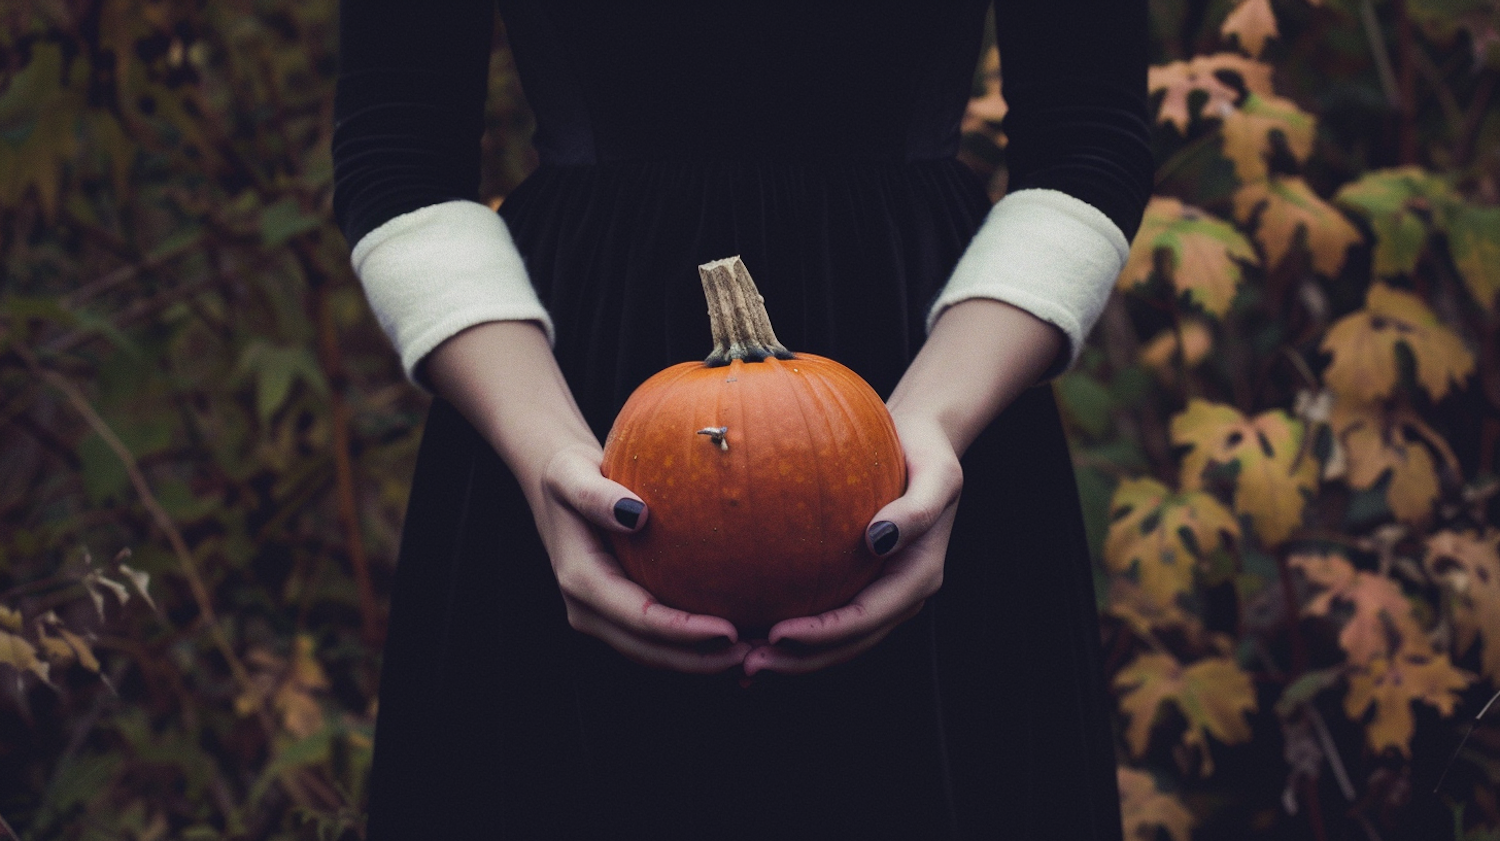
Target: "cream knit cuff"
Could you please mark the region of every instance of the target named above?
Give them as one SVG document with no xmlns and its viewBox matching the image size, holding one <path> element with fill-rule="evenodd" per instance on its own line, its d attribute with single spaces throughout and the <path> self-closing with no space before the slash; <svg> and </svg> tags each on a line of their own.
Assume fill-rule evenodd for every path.
<svg viewBox="0 0 1500 841">
<path fill-rule="evenodd" d="M 430 205 L 390 219 L 361 238 L 352 250 L 351 262 L 380 325 L 395 346 L 407 375 L 414 383 L 417 364 L 441 342 L 467 328 L 487 321 L 528 320 L 539 322 L 553 342 L 553 324 L 530 283 L 523 261 L 503 220 L 487 206 L 465 199 Z"/>
<path fill-rule="evenodd" d="M 928 313 L 927 326 L 929 332 L 944 308 L 971 298 L 990 298 L 1010 303 L 1062 329 L 1069 341 L 1067 353 L 1044 375 L 1048 379 L 1064 372 L 1077 358 L 1091 329 L 1101 314 L 1129 252 L 1129 244 L 1120 229 L 1102 212 L 1070 194 L 1048 189 L 1028 189 L 1009 194 L 992 208 Z"/>
</svg>

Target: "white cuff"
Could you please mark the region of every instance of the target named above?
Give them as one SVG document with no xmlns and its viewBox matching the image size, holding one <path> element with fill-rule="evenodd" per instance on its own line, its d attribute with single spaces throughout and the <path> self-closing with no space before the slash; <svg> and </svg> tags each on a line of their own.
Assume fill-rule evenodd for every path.
<svg viewBox="0 0 1500 841">
<path fill-rule="evenodd" d="M 414 381 L 417 364 L 442 341 L 471 326 L 488 321 L 530 320 L 539 322 L 553 342 L 553 324 L 530 283 L 523 261 L 503 220 L 491 208 L 473 201 L 455 200 L 427 206 L 390 219 L 361 238 L 352 250 L 351 262 L 380 325 L 395 346 L 408 377 Z"/>
<path fill-rule="evenodd" d="M 1119 228 L 1101 211 L 1074 196 L 1051 189 L 1026 189 L 1005 196 L 991 210 L 931 308 L 926 324 L 929 332 L 943 309 L 968 298 L 990 298 L 1010 303 L 1062 329 L 1069 341 L 1068 353 L 1044 376 L 1049 379 L 1065 371 L 1077 358 L 1092 327 L 1101 314 L 1128 255 L 1130 245 Z"/>
</svg>

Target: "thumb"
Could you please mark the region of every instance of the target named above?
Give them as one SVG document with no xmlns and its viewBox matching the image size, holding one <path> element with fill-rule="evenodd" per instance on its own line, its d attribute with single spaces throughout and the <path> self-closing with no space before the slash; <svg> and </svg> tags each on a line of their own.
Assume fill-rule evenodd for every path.
<svg viewBox="0 0 1500 841">
<path fill-rule="evenodd" d="M 962 470 L 957 459 L 950 455 L 947 459 L 919 460 L 908 457 L 908 483 L 906 492 L 878 511 L 866 530 L 866 543 L 877 558 L 890 556 L 919 538 L 939 522 L 945 512 L 957 499 L 962 486 Z"/>
<path fill-rule="evenodd" d="M 644 502 L 626 487 L 603 476 L 600 471 L 600 455 L 574 450 L 558 453 L 548 465 L 543 480 L 544 486 L 550 494 L 576 511 L 591 523 L 605 530 L 618 533 L 632 533 L 640 530 L 646 523 L 648 512 Z"/>
</svg>

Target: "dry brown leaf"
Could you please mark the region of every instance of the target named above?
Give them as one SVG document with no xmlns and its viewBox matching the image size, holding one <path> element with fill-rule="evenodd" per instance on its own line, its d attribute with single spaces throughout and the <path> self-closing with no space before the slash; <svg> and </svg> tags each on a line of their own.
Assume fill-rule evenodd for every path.
<svg viewBox="0 0 1500 841">
<path fill-rule="evenodd" d="M 1226 313 L 1243 278 L 1242 262 L 1255 262 L 1254 248 L 1232 225 L 1197 208 L 1185 205 L 1177 199 L 1157 196 L 1150 200 L 1126 263 L 1117 281 L 1117 287 L 1124 291 L 1145 284 L 1156 270 L 1164 269 L 1176 294 L 1183 295 L 1206 312 L 1216 316 Z"/>
<path fill-rule="evenodd" d="M 12 609 L 4 605 L 0 605 L 0 629 L 7 630 L 18 633 L 22 630 L 23 621 L 23 617 L 20 611 Z"/>
<path fill-rule="evenodd" d="M 1257 57 L 1263 52 L 1265 43 L 1270 38 L 1277 37 L 1279 33 L 1276 19 L 1269 0 L 1244 0 L 1227 16 L 1220 28 L 1220 34 L 1226 39 L 1233 39 L 1250 56 Z"/>
<path fill-rule="evenodd" d="M 1440 484 L 1434 450 L 1443 456 L 1451 470 L 1458 470 L 1456 458 L 1438 433 L 1413 413 L 1406 411 L 1388 412 L 1377 404 L 1357 403 L 1352 400 L 1338 400 L 1330 414 L 1329 423 L 1343 453 L 1345 470 L 1343 477 L 1350 487 L 1361 490 L 1371 488 L 1389 473 L 1390 478 L 1386 491 L 1387 506 L 1397 518 L 1407 523 L 1419 523 L 1427 518 L 1439 496 Z"/>
<path fill-rule="evenodd" d="M 1194 116 L 1189 107 L 1190 95 L 1195 91 L 1202 91 L 1207 98 L 1197 115 L 1218 119 L 1233 109 L 1242 93 L 1223 79 L 1222 75 L 1238 76 L 1247 91 L 1268 95 L 1272 93 L 1272 70 L 1270 66 L 1231 52 L 1227 52 L 1150 67 L 1148 74 L 1148 88 L 1153 95 L 1159 91 L 1165 92 L 1157 116 L 1158 122 L 1172 124 L 1185 135 Z"/>
<path fill-rule="evenodd" d="M 1451 715 L 1460 698 L 1458 694 L 1470 684 L 1471 675 L 1453 666 L 1446 654 L 1431 655 L 1403 653 L 1393 658 L 1382 655 L 1351 675 L 1344 710 L 1355 721 L 1360 721 L 1373 705 L 1375 713 L 1367 729 L 1367 744 L 1377 752 L 1392 748 L 1409 757 L 1414 727 L 1412 704 L 1419 701 L 1435 708 L 1444 716 Z"/>
<path fill-rule="evenodd" d="M 1110 508 L 1112 521 L 1104 546 L 1105 565 L 1114 574 L 1127 576 L 1138 584 L 1149 602 L 1164 607 L 1175 604 L 1178 596 L 1192 591 L 1195 571 L 1203 553 L 1230 543 L 1239 536 L 1239 525 L 1232 513 L 1208 493 L 1199 490 L 1176 495 L 1165 485 L 1150 477 L 1124 480 L 1113 495 Z"/>
<path fill-rule="evenodd" d="M 1191 318 L 1181 320 L 1180 331 L 1169 328 L 1161 331 L 1141 348 L 1138 358 L 1142 365 L 1159 373 L 1175 371 L 1175 361 L 1180 345 L 1184 365 L 1191 369 L 1207 358 L 1213 342 L 1212 331 L 1206 322 L 1200 319 Z"/>
<path fill-rule="evenodd" d="M 1223 118 L 1222 133 L 1224 154 L 1233 163 L 1236 175 L 1244 183 L 1264 180 L 1269 174 L 1267 162 L 1274 148 L 1273 133 L 1279 133 L 1295 160 L 1306 161 L 1312 152 L 1316 131 L 1316 120 L 1312 115 L 1302 110 L 1291 100 L 1280 97 L 1250 94 L 1239 107 L 1226 113 Z M 1247 2 L 1264 2 L 1264 0 L 1247 0 Z"/>
<path fill-rule="evenodd" d="M 246 654 L 245 661 L 257 670 L 251 677 L 251 685 L 236 698 L 235 709 L 241 715 L 249 715 L 269 700 L 283 727 L 296 738 L 304 738 L 321 730 L 325 722 L 321 704 L 315 693 L 328 689 L 330 682 L 315 655 L 315 644 L 310 636 L 299 634 L 294 641 L 292 657 L 288 660 L 266 649 L 256 648 Z"/>
<path fill-rule="evenodd" d="M 1457 634 L 1455 651 L 1464 653 L 1478 641 L 1482 645 L 1481 671 L 1495 685 L 1500 686 L 1500 531 L 1489 529 L 1483 534 L 1443 531 L 1428 537 L 1424 562 L 1428 571 L 1442 583 L 1451 596 L 1454 625 Z"/>
<path fill-rule="evenodd" d="M 1363 665 L 1398 650 L 1432 654 L 1431 646 L 1409 602 L 1393 580 L 1379 574 L 1358 570 L 1345 558 L 1337 554 L 1299 553 L 1288 558 L 1289 566 L 1302 571 L 1309 583 L 1321 590 L 1303 608 L 1304 615 L 1327 616 L 1335 603 L 1353 608 L 1340 633 L 1339 641 L 1352 665 Z"/>
<path fill-rule="evenodd" d="M 1324 382 L 1338 394 L 1363 403 L 1378 401 L 1391 396 L 1398 381 L 1396 345 L 1405 344 L 1415 361 L 1416 382 L 1435 400 L 1443 399 L 1453 384 L 1461 384 L 1475 369 L 1475 360 L 1461 339 L 1444 325 L 1418 295 L 1377 283 L 1370 286 L 1365 308 L 1338 320 L 1326 333 L 1320 349 L 1333 355 L 1332 361 L 1324 373 Z"/>
<path fill-rule="evenodd" d="M 1147 772 L 1120 766 L 1117 770 L 1122 818 L 1124 826 L 1124 837 L 1133 841 L 1155 841 L 1158 829 L 1165 830 L 1173 841 L 1190 841 L 1194 818 L 1177 797 L 1160 791 L 1154 776 Z"/>
<path fill-rule="evenodd" d="M 0 664 L 8 665 L 20 672 L 31 672 L 44 682 L 49 682 L 49 663 L 38 657 L 35 647 L 24 638 L 8 631 L 0 630 Z"/>
<path fill-rule="evenodd" d="M 1193 398 L 1185 411 L 1173 417 L 1169 428 L 1173 444 L 1192 448 L 1182 459 L 1181 486 L 1188 490 L 1203 488 L 1204 472 L 1212 464 L 1238 464 L 1239 470 L 1235 480 L 1234 511 L 1249 516 L 1258 536 L 1270 546 L 1282 542 L 1301 524 L 1306 501 L 1317 487 L 1318 465 L 1311 453 L 1303 450 L 1304 424 L 1280 410 L 1267 411 L 1250 420 L 1230 406 Z"/>
<path fill-rule="evenodd" d="M 1266 252 L 1268 267 L 1278 266 L 1298 241 L 1299 232 L 1303 235 L 1315 269 L 1326 276 L 1337 275 L 1343 266 L 1348 248 L 1362 241 L 1359 231 L 1333 206 L 1317 196 L 1301 177 L 1277 176 L 1243 185 L 1232 197 L 1236 219 L 1247 225 L 1257 217 L 1255 238 Z"/>
<path fill-rule="evenodd" d="M 1150 652 L 1140 655 L 1116 674 L 1113 685 L 1120 691 L 1120 707 L 1127 720 L 1126 739 L 1133 756 L 1140 756 L 1148 745 L 1152 727 L 1163 705 L 1171 701 L 1178 708 L 1188 725 L 1181 739 L 1186 746 L 1197 751 L 1202 775 L 1211 775 L 1213 766 L 1206 737 L 1210 734 L 1224 744 L 1242 743 L 1250 738 L 1251 730 L 1245 716 L 1258 708 L 1251 679 L 1232 659 L 1225 657 L 1208 657 L 1184 668 L 1170 653 Z"/>
</svg>

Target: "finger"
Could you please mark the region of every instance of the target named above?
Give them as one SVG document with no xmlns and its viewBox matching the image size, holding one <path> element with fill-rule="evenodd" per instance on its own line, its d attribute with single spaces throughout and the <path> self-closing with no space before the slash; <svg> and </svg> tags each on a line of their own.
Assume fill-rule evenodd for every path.
<svg viewBox="0 0 1500 841">
<path fill-rule="evenodd" d="M 727 619 L 684 611 L 661 604 L 646 590 L 628 578 L 613 557 L 596 545 L 592 551 L 571 556 L 556 565 L 555 570 L 560 588 L 572 607 L 581 608 L 599 616 L 605 623 L 624 628 L 638 636 L 674 644 L 694 645 L 715 637 L 724 637 L 733 643 L 739 640 L 738 630 Z"/>
<path fill-rule="evenodd" d="M 904 494 L 878 511 L 866 530 L 866 543 L 877 557 L 892 556 L 933 528 L 950 508 L 959 495 L 962 485 L 962 469 L 950 450 L 945 458 L 939 452 L 930 457 L 908 454 L 908 487 Z"/>
<path fill-rule="evenodd" d="M 714 674 L 740 665 L 752 647 L 748 643 L 732 641 L 723 637 L 713 637 L 687 644 L 676 644 L 639 636 L 586 610 L 573 619 L 573 627 L 601 640 L 633 661 L 647 666 L 697 674 Z"/>
<path fill-rule="evenodd" d="M 646 523 L 648 512 L 644 501 L 626 487 L 603 476 L 599 471 L 599 458 L 582 450 L 571 450 L 559 453 L 548 463 L 543 479 L 547 491 L 582 515 L 594 525 L 611 532 L 630 533 L 640 530 Z"/>
<path fill-rule="evenodd" d="M 790 647 L 783 645 L 761 646 L 750 651 L 744 658 L 743 668 L 747 676 L 753 677 L 763 670 L 788 675 L 806 674 L 851 660 L 873 647 L 887 636 L 898 625 L 920 612 L 923 603 L 919 603 L 894 623 L 879 627 L 872 632 L 829 648 Z"/>
</svg>

